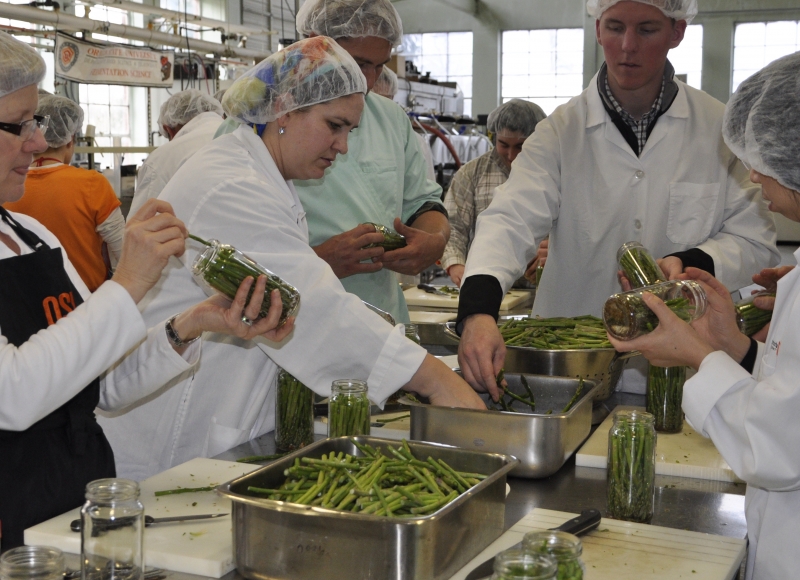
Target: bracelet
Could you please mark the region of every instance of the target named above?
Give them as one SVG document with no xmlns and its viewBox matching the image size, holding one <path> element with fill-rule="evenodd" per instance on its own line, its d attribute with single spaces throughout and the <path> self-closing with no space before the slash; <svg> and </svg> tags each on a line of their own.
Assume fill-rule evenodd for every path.
<svg viewBox="0 0 800 580">
<path fill-rule="evenodd" d="M 175 329 L 173 325 L 174 320 L 179 316 L 177 314 L 173 316 L 166 322 L 165 327 L 166 334 L 169 341 L 175 348 L 179 348 L 190 345 L 199 339 L 200 335 L 187 341 L 182 340 Z"/>
</svg>

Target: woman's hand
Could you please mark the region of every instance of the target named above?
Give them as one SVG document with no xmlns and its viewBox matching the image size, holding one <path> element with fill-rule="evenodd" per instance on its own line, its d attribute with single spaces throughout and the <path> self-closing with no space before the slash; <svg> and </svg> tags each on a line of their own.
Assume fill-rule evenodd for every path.
<svg viewBox="0 0 800 580">
<path fill-rule="evenodd" d="M 782 266 L 775 268 L 767 268 L 758 273 L 753 276 L 752 281 L 756 284 L 763 286 L 767 291 L 774 292 L 777 290 L 777 281 L 794 269 L 794 266 Z M 757 305 L 760 309 L 762 307 Z"/>
<path fill-rule="evenodd" d="M 253 277 L 247 277 L 239 287 L 232 302 L 219 293 L 191 307 L 176 317 L 173 323 L 173 327 L 183 341 L 191 340 L 204 332 L 212 332 L 230 335 L 246 340 L 261 336 L 273 342 L 280 342 L 288 336 L 293 329 L 294 318 L 290 317 L 282 326 L 278 327 L 282 309 L 280 292 L 275 288 L 270 295 L 270 306 L 267 317 L 258 319 L 263 300 L 267 279 L 263 274 L 255 283 L 255 288 L 249 302 L 245 304 L 249 290 L 253 284 Z M 249 325 L 244 318 L 252 321 Z"/>
<path fill-rule="evenodd" d="M 486 410 L 486 406 L 481 399 L 470 386 L 446 365 L 432 355 L 428 354 L 410 381 L 403 388 L 417 393 L 428 398 L 433 405 L 439 406 L 460 407 L 481 410 Z"/>
<path fill-rule="evenodd" d="M 119 262 L 112 280 L 123 286 L 137 304 L 159 279 L 162 271 L 171 256 L 181 256 L 185 249 L 185 242 L 188 232 L 183 222 L 176 217 L 170 204 L 159 199 L 150 199 L 134 215 L 129 218 L 125 228 L 123 247 Z"/>
</svg>

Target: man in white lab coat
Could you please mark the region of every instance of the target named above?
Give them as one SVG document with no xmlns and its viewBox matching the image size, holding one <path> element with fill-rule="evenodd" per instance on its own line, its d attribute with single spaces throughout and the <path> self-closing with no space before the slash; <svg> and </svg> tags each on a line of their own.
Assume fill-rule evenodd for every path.
<svg viewBox="0 0 800 580">
<path fill-rule="evenodd" d="M 457 326 L 462 333 L 458 359 L 465 378 L 475 387 L 497 393 L 495 377 L 504 364 L 505 348 L 495 322 L 502 296 L 523 271 L 540 241 L 550 234 L 549 255 L 533 309 L 533 315 L 554 316 L 599 315 L 607 297 L 620 289 L 615 251 L 626 241 L 639 241 L 657 257 L 666 275 L 672 279 L 690 265 L 711 272 L 732 291 L 749 284 L 751 275 L 779 262 L 774 225 L 757 187 L 749 181 L 747 170 L 723 143 L 721 132 L 724 105 L 706 94 L 673 79 L 674 72 L 666 53 L 681 44 L 687 24 L 697 12 L 696 0 L 588 0 L 587 9 L 596 19 L 597 42 L 603 47 L 606 62 L 585 90 L 539 124 L 514 162 L 508 182 L 498 188 L 491 206 L 480 215 L 462 286 Z M 637 368 L 623 374 L 623 390 L 644 390 L 644 374 Z"/>
<path fill-rule="evenodd" d="M 211 96 L 196 89 L 189 89 L 173 94 L 161 107 L 158 123 L 160 131 L 169 141 L 151 153 L 138 171 L 137 185 L 129 212 L 130 216 L 149 199 L 158 197 L 161 192 L 172 177 L 185 162 L 200 149 L 211 142 L 216 131 L 223 121 L 223 111 L 220 103 Z"/>
</svg>

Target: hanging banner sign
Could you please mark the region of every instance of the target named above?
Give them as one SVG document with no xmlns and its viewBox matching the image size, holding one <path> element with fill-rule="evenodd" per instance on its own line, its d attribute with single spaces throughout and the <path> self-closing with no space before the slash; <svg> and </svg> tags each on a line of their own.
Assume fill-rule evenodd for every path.
<svg viewBox="0 0 800 580">
<path fill-rule="evenodd" d="M 56 39 L 55 52 L 56 75 L 74 81 L 82 83 L 172 88 L 173 82 L 174 51 L 157 51 L 142 47 L 98 44 L 80 40 L 68 35 L 58 34 Z"/>
</svg>

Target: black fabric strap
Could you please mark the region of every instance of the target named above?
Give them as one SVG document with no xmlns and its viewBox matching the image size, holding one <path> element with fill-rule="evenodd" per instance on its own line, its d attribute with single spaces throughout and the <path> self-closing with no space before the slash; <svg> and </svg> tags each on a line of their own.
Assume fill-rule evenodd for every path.
<svg viewBox="0 0 800 580">
<path fill-rule="evenodd" d="M 418 218 L 423 214 L 431 211 L 435 211 L 441 213 L 446 217 L 449 217 L 448 212 L 441 203 L 430 201 L 423 204 L 408 220 L 405 225 L 411 227 L 414 222 Z"/>
<path fill-rule="evenodd" d="M 26 229 L 13 218 L 6 209 L 0 206 L 0 216 L 4 222 L 8 224 L 21 240 L 32 249 L 37 252 L 50 249 L 50 247 L 34 233 Z"/>
<path fill-rule="evenodd" d="M 740 363 L 740 364 L 747 372 L 752 373 L 755 365 L 758 347 L 758 344 L 756 340 L 752 338 L 750 338 L 751 343 L 748 351 L 745 356 Z"/>
<path fill-rule="evenodd" d="M 710 273 L 713 277 L 715 274 L 715 267 L 713 258 L 704 251 L 697 248 L 693 248 L 680 252 L 672 253 L 665 257 L 673 256 L 678 258 L 682 261 L 683 269 L 690 267 L 694 267 Z"/>
<path fill-rule="evenodd" d="M 475 275 L 467 278 L 460 289 L 458 311 L 456 322 L 456 332 L 460 335 L 463 328 L 463 321 L 469 316 L 475 314 L 489 314 L 497 320 L 501 303 L 503 298 L 503 292 L 500 283 L 495 277 L 488 275 Z"/>
</svg>

